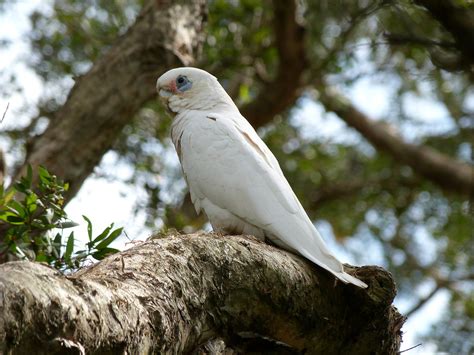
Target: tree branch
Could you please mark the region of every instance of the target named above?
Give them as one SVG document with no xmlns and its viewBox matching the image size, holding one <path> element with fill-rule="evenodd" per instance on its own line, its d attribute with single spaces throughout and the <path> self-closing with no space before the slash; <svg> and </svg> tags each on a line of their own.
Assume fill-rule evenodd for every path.
<svg viewBox="0 0 474 355">
<path fill-rule="evenodd" d="M 445 190 L 467 195 L 472 195 L 474 192 L 474 168 L 468 164 L 445 155 L 427 146 L 421 146 L 405 142 L 399 134 L 388 129 L 383 123 L 372 120 L 350 103 L 347 99 L 330 87 L 321 82 L 316 85 L 320 95 L 319 100 L 327 110 L 335 113 L 349 125 L 354 128 L 360 133 L 374 146 L 388 153 L 396 160 L 411 167 L 415 172 L 433 182 Z"/>
<path fill-rule="evenodd" d="M 280 113 L 291 106 L 295 102 L 299 95 L 299 90 L 302 86 L 301 79 L 303 73 L 307 65 L 304 42 L 305 36 L 305 30 L 303 26 L 297 22 L 297 5 L 295 0 L 284 1 L 278 0 L 273 0 L 274 16 L 274 28 L 275 38 L 279 61 L 277 73 L 274 79 L 265 83 L 257 96 L 253 101 L 241 108 L 242 115 L 256 128 L 264 125 L 273 119 L 276 114 Z"/>
<path fill-rule="evenodd" d="M 202 39 L 201 34 L 205 13 L 204 0 L 159 1 L 149 0 L 144 6 L 135 23 L 86 74 L 77 80 L 68 97 L 66 102 L 56 113 L 51 123 L 43 134 L 33 139 L 28 151 L 25 163 L 16 176 L 22 175 L 29 163 L 34 167 L 42 165 L 71 184 L 67 195 L 67 201 L 76 194 L 85 179 L 100 161 L 102 157 L 110 148 L 123 128 L 143 105 L 147 101 L 155 96 L 155 82 L 159 74 L 172 67 L 191 63 Z"/>
<path fill-rule="evenodd" d="M 424 297 L 420 298 L 419 301 L 404 315 L 408 318 L 412 316 L 411 315 L 415 313 L 420 309 L 436 295 L 443 287 L 442 285 L 438 284 L 431 290 L 429 294 Z"/>
<path fill-rule="evenodd" d="M 396 292 L 391 275 L 382 269 L 374 266 L 358 268 L 351 272 L 369 284 L 369 288 L 364 290 L 337 282 L 331 274 L 289 253 L 246 237 L 222 237 L 214 234 L 196 235 L 173 236 L 150 240 L 129 250 L 116 254 L 93 266 L 66 277 L 43 264 L 27 262 L 12 262 L 0 265 L 0 292 L 2 296 L 0 324 L 0 347 L 4 353 L 52 353 L 64 351 L 64 344 L 84 349 L 88 353 L 187 353 L 214 338 L 221 338 L 230 343 L 236 337 L 251 333 L 284 343 L 300 352 L 315 353 L 372 353 L 395 354 L 399 349 L 404 318 L 391 305 Z"/>
<path fill-rule="evenodd" d="M 356 194 L 365 188 L 380 185 L 384 181 L 389 179 L 385 178 L 378 178 L 369 180 L 367 179 L 358 178 L 353 180 L 336 181 L 319 186 L 310 192 L 308 198 L 311 204 L 311 209 L 319 209 L 321 204 Z"/>
<path fill-rule="evenodd" d="M 388 33 L 387 31 L 384 36 L 390 44 L 395 45 L 415 44 L 423 46 L 436 46 L 451 49 L 456 46 L 453 42 L 434 40 L 429 38 L 419 37 L 412 34 Z"/>
<path fill-rule="evenodd" d="M 463 55 L 463 60 L 471 71 L 474 69 L 474 7 L 472 4 L 460 5 L 458 1 L 448 0 L 415 0 L 414 2 L 429 11 L 432 17 L 438 21 L 453 37 L 455 41 L 456 47 Z"/>
</svg>

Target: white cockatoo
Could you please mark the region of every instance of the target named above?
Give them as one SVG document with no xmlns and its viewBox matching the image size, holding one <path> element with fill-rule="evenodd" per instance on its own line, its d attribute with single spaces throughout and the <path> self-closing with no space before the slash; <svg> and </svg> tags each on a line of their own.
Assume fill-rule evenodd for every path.
<svg viewBox="0 0 474 355">
<path fill-rule="evenodd" d="M 240 113 L 237 107 L 215 77 L 207 72 L 196 68 L 183 67 L 170 70 L 161 76 L 157 82 L 157 89 L 160 97 L 174 118 L 171 128 L 171 136 L 181 163 L 182 169 L 190 191 L 191 198 L 197 212 L 204 210 L 214 230 L 228 234 L 245 234 L 268 239 L 279 247 L 301 255 L 334 274 L 339 280 L 365 288 L 367 284 L 346 273 L 342 264 L 328 249 L 319 233 L 307 215 L 286 179 L 275 157 L 250 124 Z"/>
</svg>

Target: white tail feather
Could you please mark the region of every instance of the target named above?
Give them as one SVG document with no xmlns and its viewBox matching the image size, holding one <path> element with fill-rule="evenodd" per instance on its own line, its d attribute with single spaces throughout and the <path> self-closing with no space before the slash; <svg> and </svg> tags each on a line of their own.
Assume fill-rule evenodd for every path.
<svg viewBox="0 0 474 355">
<path fill-rule="evenodd" d="M 367 289 L 368 285 L 355 277 L 350 275 L 344 271 L 343 265 L 333 256 L 329 254 L 323 254 L 326 260 L 331 262 L 333 266 L 337 260 L 338 272 L 319 259 L 323 259 L 321 254 L 319 258 L 317 258 L 306 250 L 300 250 L 299 252 L 308 259 L 316 264 L 332 273 L 332 274 L 345 283 L 350 283 L 356 286 Z"/>
<path fill-rule="evenodd" d="M 350 283 L 362 288 L 366 288 L 369 286 L 368 285 L 355 277 L 348 274 L 344 272 L 342 273 L 335 273 L 333 272 L 334 275 L 341 280 L 346 283 Z"/>
</svg>

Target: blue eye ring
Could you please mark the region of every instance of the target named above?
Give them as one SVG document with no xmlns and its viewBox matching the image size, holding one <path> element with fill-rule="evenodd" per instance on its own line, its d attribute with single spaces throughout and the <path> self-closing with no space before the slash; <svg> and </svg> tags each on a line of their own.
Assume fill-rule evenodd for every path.
<svg viewBox="0 0 474 355">
<path fill-rule="evenodd" d="M 190 89 L 192 87 L 192 83 L 187 77 L 183 75 L 179 75 L 176 80 L 176 85 L 177 89 L 181 92 L 183 92 Z"/>
</svg>

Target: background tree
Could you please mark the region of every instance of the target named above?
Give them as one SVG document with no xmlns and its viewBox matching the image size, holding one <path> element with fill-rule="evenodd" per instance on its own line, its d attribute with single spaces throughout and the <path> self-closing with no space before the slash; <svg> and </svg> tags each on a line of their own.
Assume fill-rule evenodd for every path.
<svg viewBox="0 0 474 355">
<path fill-rule="evenodd" d="M 469 353 L 474 349 L 473 340 L 465 335 L 474 332 L 473 271 L 474 261 L 472 203 L 474 180 L 472 157 L 474 99 L 473 80 L 474 7 L 469 1 L 262 1 L 208 1 L 208 21 L 201 35 L 188 37 L 184 31 L 204 25 L 186 11 L 176 11 L 164 20 L 155 18 L 154 3 L 129 0 L 121 2 L 57 0 L 37 9 L 31 16 L 32 30 L 27 39 L 33 51 L 28 63 L 49 87 L 38 104 L 36 113 L 27 124 L 1 130 L 7 147 L 25 147 L 5 150 L 15 162 L 16 177 L 28 164 L 45 166 L 70 184 L 66 200 L 72 199 L 106 152 L 113 151 L 119 161 L 134 167 L 127 183 L 143 188 L 148 194 L 136 204 L 137 213 L 146 211 L 148 227 L 164 226 L 181 230 L 198 230 L 206 221 L 194 214 L 175 160 L 169 159 L 173 150 L 168 136 L 170 121 L 155 100 L 154 85 L 156 77 L 170 67 L 192 63 L 215 74 L 271 148 L 310 216 L 329 222 L 334 235 L 359 262 L 379 262 L 395 275 L 402 299 L 410 301 L 409 317 L 443 289 L 449 293 L 449 308 L 427 337 L 442 351 Z M 372 117 L 360 102 L 349 100 L 353 93 L 368 84 L 383 88 L 390 98 L 382 117 Z M 313 117 L 321 124 L 334 125 L 335 115 L 350 128 L 339 128 L 337 136 L 322 135 L 318 126 L 311 133 L 311 120 L 298 118 L 309 108 L 323 118 Z M 10 94 L 15 82 L 1 87 L 5 95 Z M 161 29 L 169 31 L 164 37 L 149 35 Z M 100 173 L 117 180 L 122 178 L 102 169 Z M 203 2 L 190 2 L 198 12 Z M 203 40 L 202 55 L 195 52 Z M 429 117 L 441 112 L 442 118 Z"/>
</svg>

